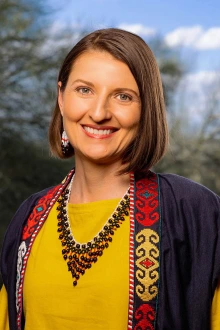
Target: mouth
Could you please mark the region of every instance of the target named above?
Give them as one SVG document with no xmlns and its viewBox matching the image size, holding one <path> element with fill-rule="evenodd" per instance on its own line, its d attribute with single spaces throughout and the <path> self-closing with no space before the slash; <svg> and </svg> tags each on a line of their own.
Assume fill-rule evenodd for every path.
<svg viewBox="0 0 220 330">
<path fill-rule="evenodd" d="M 103 137 L 104 136 L 109 136 L 113 133 L 117 131 L 117 129 L 115 128 L 104 127 L 102 128 L 95 128 L 83 125 L 84 126 L 82 126 L 85 131 L 91 135 Z"/>
</svg>

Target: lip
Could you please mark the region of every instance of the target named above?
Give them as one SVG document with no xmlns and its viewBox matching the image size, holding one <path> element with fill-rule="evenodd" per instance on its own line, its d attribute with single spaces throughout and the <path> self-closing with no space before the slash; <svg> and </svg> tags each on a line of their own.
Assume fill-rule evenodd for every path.
<svg viewBox="0 0 220 330">
<path fill-rule="evenodd" d="M 118 131 L 118 128 L 112 126 L 108 126 L 94 125 L 88 124 L 90 125 L 81 125 L 82 128 L 84 133 L 88 136 L 93 138 L 100 139 L 105 139 L 113 136 L 116 131 Z M 102 131 L 106 131 L 104 134 L 99 133 L 97 134 L 91 131 L 93 131 L 94 130 Z M 111 131 L 110 134 L 108 131 Z"/>
</svg>

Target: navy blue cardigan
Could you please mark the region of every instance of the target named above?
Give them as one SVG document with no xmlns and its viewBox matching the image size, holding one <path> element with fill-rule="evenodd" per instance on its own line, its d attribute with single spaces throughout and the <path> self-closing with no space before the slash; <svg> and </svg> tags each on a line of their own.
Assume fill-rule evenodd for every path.
<svg viewBox="0 0 220 330">
<path fill-rule="evenodd" d="M 160 269 L 159 292 L 157 299 L 157 317 L 155 329 L 162 330 L 210 330 L 210 313 L 213 296 L 217 283 L 220 279 L 220 198 L 208 189 L 190 180 L 171 174 L 160 174 L 160 196 L 161 216 L 160 239 Z M 3 281 L 8 293 L 10 326 L 10 330 L 17 330 L 16 321 L 15 292 L 17 255 L 23 228 L 29 215 L 39 199 L 47 193 L 49 189 L 46 189 L 28 198 L 18 209 L 7 230 L 3 245 L 1 259 L 1 270 Z"/>
</svg>

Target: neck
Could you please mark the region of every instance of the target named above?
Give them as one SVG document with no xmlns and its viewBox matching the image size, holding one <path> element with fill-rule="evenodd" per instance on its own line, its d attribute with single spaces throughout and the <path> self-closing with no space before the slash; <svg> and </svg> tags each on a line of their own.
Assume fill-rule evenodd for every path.
<svg viewBox="0 0 220 330">
<path fill-rule="evenodd" d="M 71 194 L 70 197 L 70 203 L 83 203 L 116 198 L 122 198 L 129 186 L 130 182 L 130 174 L 118 175 L 117 176 L 117 172 L 122 168 L 120 164 L 116 163 L 109 165 L 103 165 L 80 162 L 76 160 L 75 169 L 75 176 L 73 181 Z"/>
</svg>

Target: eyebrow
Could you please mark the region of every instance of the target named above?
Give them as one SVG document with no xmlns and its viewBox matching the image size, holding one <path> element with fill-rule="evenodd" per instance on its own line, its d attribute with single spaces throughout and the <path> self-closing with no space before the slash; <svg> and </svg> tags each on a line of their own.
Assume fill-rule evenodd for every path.
<svg viewBox="0 0 220 330">
<path fill-rule="evenodd" d="M 84 80 L 80 79 L 76 79 L 78 80 L 73 81 L 71 85 L 71 86 L 78 82 L 83 83 L 89 86 L 94 87 L 94 84 L 91 82 Z"/>
<path fill-rule="evenodd" d="M 71 86 L 72 86 L 76 83 L 81 82 L 79 83 L 83 83 L 91 87 L 94 87 L 94 84 L 91 82 L 81 79 L 76 79 L 76 80 L 72 82 Z M 121 87 L 123 88 L 116 88 L 115 91 L 118 92 L 119 92 L 124 90 L 129 91 L 135 94 L 138 98 L 140 97 L 139 93 L 138 93 L 132 89 L 125 87 Z"/>
</svg>

